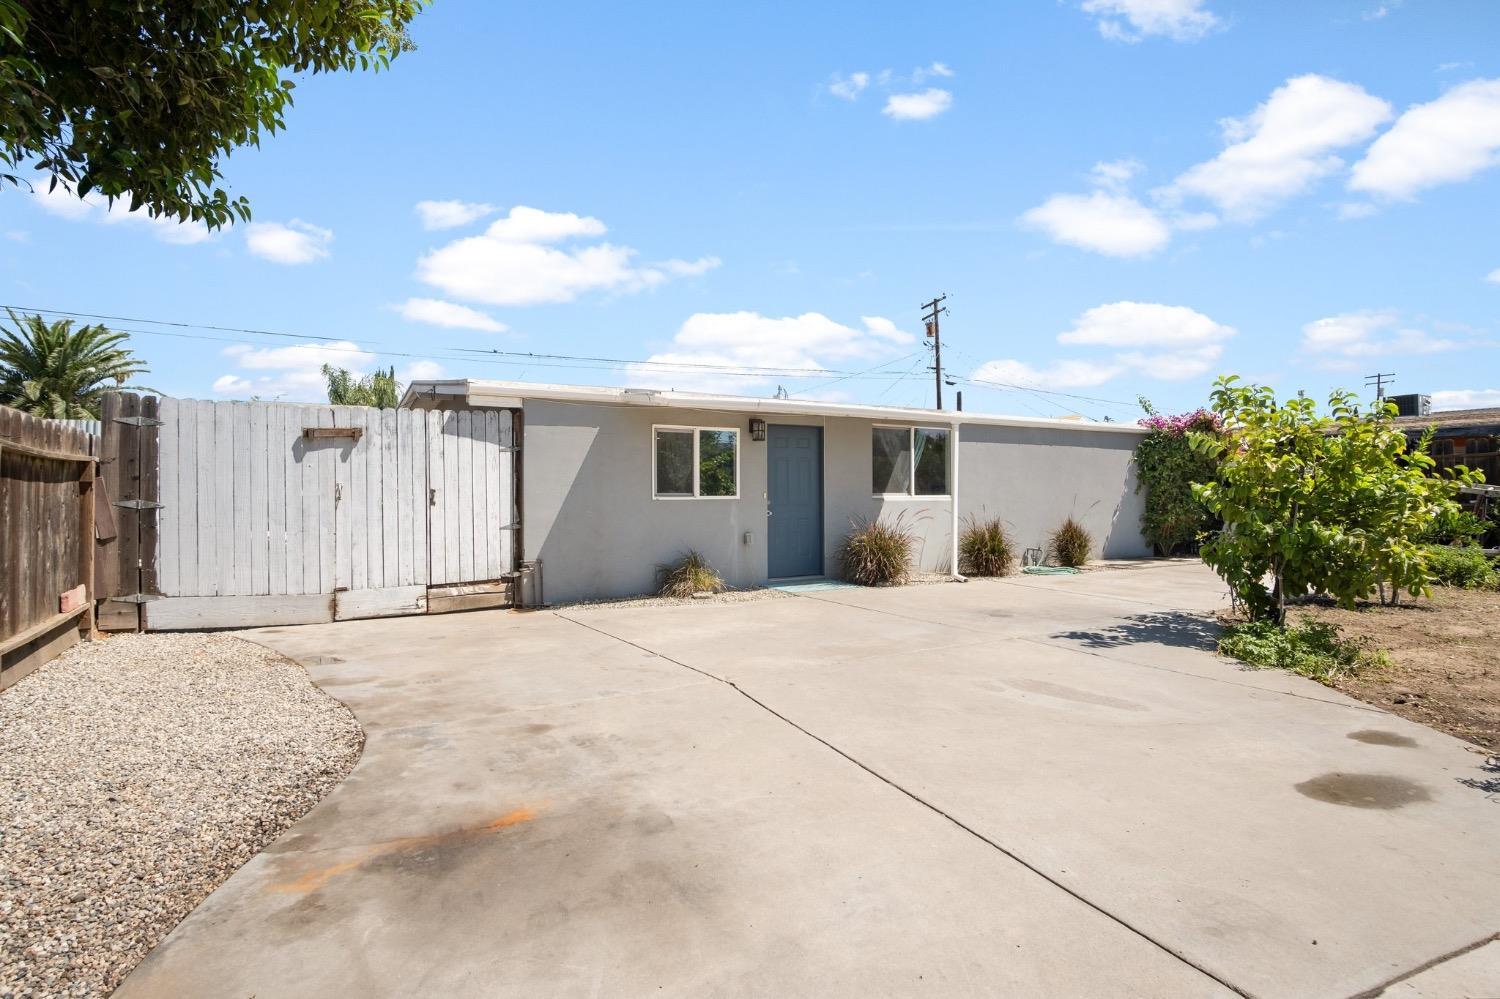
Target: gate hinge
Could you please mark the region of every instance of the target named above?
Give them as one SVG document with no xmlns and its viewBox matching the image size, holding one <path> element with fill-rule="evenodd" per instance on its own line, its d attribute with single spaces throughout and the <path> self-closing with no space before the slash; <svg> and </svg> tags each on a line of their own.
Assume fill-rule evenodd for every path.
<svg viewBox="0 0 1500 999">
<path fill-rule="evenodd" d="M 113 422 L 140 427 L 147 427 L 164 425 L 164 421 L 154 418 L 142 416 L 113 417 Z"/>
<path fill-rule="evenodd" d="M 128 499 L 113 502 L 111 505 L 118 508 L 141 510 L 159 509 L 164 507 L 164 504 L 154 501 L 139 499 Z"/>
<path fill-rule="evenodd" d="M 161 599 L 161 595 L 153 594 L 137 593 L 110 597 L 105 599 L 121 602 L 140 604 Z"/>
</svg>

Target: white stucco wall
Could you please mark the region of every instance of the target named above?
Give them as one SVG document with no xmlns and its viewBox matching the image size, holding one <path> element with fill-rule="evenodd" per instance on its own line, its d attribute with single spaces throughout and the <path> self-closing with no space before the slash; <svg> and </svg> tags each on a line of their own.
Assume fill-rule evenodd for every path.
<svg viewBox="0 0 1500 999">
<path fill-rule="evenodd" d="M 766 444 L 749 439 L 749 415 L 725 412 L 529 401 L 524 404 L 523 468 L 523 538 L 525 558 L 543 561 L 545 598 L 550 602 L 648 593 L 658 585 L 656 568 L 691 548 L 699 551 L 736 587 L 766 581 Z M 1112 557 L 1150 555 L 1139 530 L 1140 498 L 1134 494 L 1133 435 L 1083 429 L 1014 428 L 964 424 L 961 435 L 959 499 L 961 516 L 997 513 L 1007 522 L 1019 546 L 1042 546 L 1046 535 L 1070 512 L 1095 535 L 1097 554 Z M 871 420 L 812 416 L 773 418 L 769 422 L 824 428 L 824 508 L 826 573 L 837 572 L 835 555 L 852 519 L 899 515 L 918 537 L 918 567 L 939 572 L 949 568 L 951 504 L 946 498 L 882 499 L 871 495 Z M 739 499 L 654 500 L 650 475 L 653 425 L 738 427 L 741 433 Z"/>
</svg>

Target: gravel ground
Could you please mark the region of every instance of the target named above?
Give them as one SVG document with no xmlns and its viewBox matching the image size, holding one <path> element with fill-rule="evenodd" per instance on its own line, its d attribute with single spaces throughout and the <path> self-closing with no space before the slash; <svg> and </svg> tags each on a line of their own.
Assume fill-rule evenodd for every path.
<svg viewBox="0 0 1500 999">
<path fill-rule="evenodd" d="M 313 686 L 302 667 L 259 646 L 222 634 L 123 635 L 79 645 L 0 695 L 0 999 L 106 996 L 170 929 L 220 883 L 332 789 L 354 767 L 364 735 L 349 710 Z"/>
<path fill-rule="evenodd" d="M 756 587 L 739 590 L 727 590 L 720 593 L 691 598 L 676 598 L 650 594 L 631 597 L 582 601 L 549 605 L 549 610 L 561 610 L 575 608 L 630 608 L 648 606 L 664 607 L 669 606 L 725 604 L 788 598 L 792 595 L 774 589 Z"/>
</svg>

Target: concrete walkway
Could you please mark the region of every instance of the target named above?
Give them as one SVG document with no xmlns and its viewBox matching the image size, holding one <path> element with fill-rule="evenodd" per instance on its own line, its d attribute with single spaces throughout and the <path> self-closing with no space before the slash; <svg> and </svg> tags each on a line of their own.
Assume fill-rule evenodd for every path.
<svg viewBox="0 0 1500 999">
<path fill-rule="evenodd" d="M 1073 996 L 1500 996 L 1500 801 L 1471 786 L 1484 759 L 1452 739 L 1280 672 L 1247 672 L 1214 657 L 1206 612 L 1223 600 L 1219 582 L 1194 563 L 1158 563 L 1059 577 L 818 593 L 728 605 L 576 609 L 531 614 L 481 613 L 263 630 L 246 634 L 304 662 L 318 684 L 350 705 L 369 733 L 364 757 L 348 781 L 198 908 L 121 987 L 116 996 L 799 996 L 946 995 Z"/>
</svg>

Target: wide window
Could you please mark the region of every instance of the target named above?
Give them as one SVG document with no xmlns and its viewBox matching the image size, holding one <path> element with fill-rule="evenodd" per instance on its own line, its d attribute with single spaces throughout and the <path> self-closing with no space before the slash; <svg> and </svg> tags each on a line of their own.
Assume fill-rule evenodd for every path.
<svg viewBox="0 0 1500 999">
<path fill-rule="evenodd" d="M 738 491 L 738 430 L 730 428 L 658 427 L 653 429 L 653 474 L 654 496 L 658 498 L 736 498 Z"/>
<path fill-rule="evenodd" d="M 948 495 L 948 454 L 949 430 L 943 429 L 900 427 L 873 427 L 872 432 L 872 491 L 875 495 L 940 496 Z"/>
</svg>

